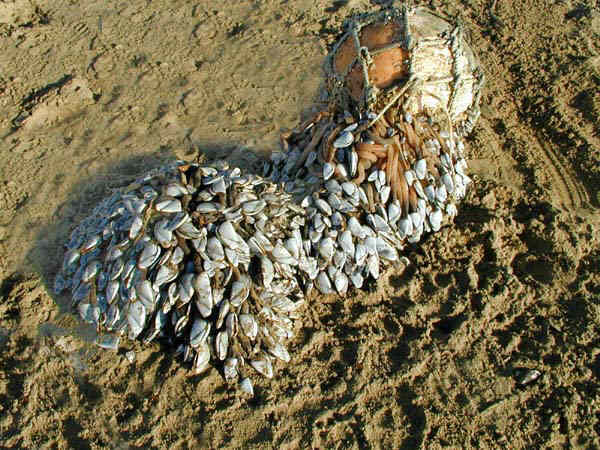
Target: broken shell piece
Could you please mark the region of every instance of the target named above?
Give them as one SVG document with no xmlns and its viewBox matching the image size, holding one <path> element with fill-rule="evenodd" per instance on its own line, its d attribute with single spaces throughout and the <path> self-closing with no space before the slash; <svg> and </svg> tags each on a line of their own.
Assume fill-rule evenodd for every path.
<svg viewBox="0 0 600 450">
<path fill-rule="evenodd" d="M 245 393 L 252 397 L 254 396 L 253 384 L 249 378 L 244 378 L 244 379 L 240 381 L 240 389 Z"/>
<path fill-rule="evenodd" d="M 99 347 L 111 350 L 117 351 L 119 345 L 120 337 L 111 334 L 107 334 L 109 335 L 97 336 L 96 343 Z"/>
<path fill-rule="evenodd" d="M 534 382 L 539 379 L 542 374 L 539 370 L 535 369 L 519 368 L 515 370 L 514 374 L 518 384 L 522 386 L 525 386 Z"/>
</svg>

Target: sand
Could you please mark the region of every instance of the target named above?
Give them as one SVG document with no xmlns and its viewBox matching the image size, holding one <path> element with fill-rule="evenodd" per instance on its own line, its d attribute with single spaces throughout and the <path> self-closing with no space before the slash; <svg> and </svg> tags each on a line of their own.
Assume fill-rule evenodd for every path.
<svg viewBox="0 0 600 450">
<path fill-rule="evenodd" d="M 118 352 L 104 351 L 93 344 L 94 331 L 81 324 L 50 291 L 67 235 L 101 198 L 149 169 L 174 158 L 223 157 L 246 168 L 275 149 L 280 130 L 294 126 L 318 99 L 322 79 L 321 64 L 347 14 L 376 8 L 365 0 L 129 1 L 3 0 L 0 9 L 0 448 L 469 448 L 600 448 L 600 63 L 600 2 L 544 1 L 433 0 L 419 3 L 461 18 L 487 75 L 481 118 L 468 141 L 474 184 L 454 224 L 405 251 L 412 265 L 386 273 L 372 291 L 354 293 L 345 298 L 319 297 L 309 304 L 292 346 L 293 360 L 288 366 L 278 365 L 274 380 L 256 378 L 256 396 L 251 400 L 226 383 L 214 369 L 196 377 L 161 344 L 122 343 Z M 522 369 L 539 369 L 542 377 L 523 387 L 517 382 Z"/>
</svg>

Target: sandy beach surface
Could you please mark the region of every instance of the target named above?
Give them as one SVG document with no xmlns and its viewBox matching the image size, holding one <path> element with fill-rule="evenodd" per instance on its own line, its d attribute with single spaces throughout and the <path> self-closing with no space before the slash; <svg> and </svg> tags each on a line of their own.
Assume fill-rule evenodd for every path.
<svg viewBox="0 0 600 450">
<path fill-rule="evenodd" d="M 224 2 L 212 0 L 139 0 L 108 2 L 101 0 L 0 0 L 0 448 L 279 448 L 600 448 L 600 1 L 562 0 L 437 0 L 413 2 L 461 19 L 487 76 L 480 119 L 467 143 L 474 183 L 454 223 L 404 251 L 412 265 L 385 273 L 373 291 L 315 298 L 304 311 L 305 317 L 291 346 L 291 364 L 278 366 L 274 379 L 255 378 L 255 397 L 250 399 L 224 381 L 215 369 L 196 376 L 161 343 L 122 342 L 119 352 L 101 350 L 93 343 L 94 331 L 84 325 L 50 292 L 68 234 L 101 198 L 151 169 L 174 159 L 224 158 L 244 168 L 278 148 L 280 130 L 293 127 L 317 100 L 323 80 L 322 62 L 347 15 L 378 8 L 367 0 L 265 0 Z M 535 382 L 521 386 L 522 375 L 533 368 L 542 374 Z"/>
</svg>

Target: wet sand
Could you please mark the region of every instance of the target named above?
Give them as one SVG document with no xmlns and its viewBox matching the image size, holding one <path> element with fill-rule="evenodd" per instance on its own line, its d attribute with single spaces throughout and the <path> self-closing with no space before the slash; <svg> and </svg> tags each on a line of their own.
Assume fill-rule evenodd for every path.
<svg viewBox="0 0 600 450">
<path fill-rule="evenodd" d="M 292 346 L 293 358 L 289 366 L 278 365 L 275 379 L 256 378 L 253 400 L 228 385 L 214 369 L 196 377 L 160 343 L 123 342 L 118 352 L 104 351 L 93 344 L 94 333 L 69 312 L 67 305 L 49 291 L 62 257 L 62 245 L 73 228 L 106 194 L 170 159 L 223 158 L 248 169 L 278 146 L 279 131 L 294 126 L 318 99 L 322 79 L 321 64 L 346 15 L 374 8 L 368 1 L 270 0 L 247 2 L 136 0 L 121 3 L 17 0 L 0 2 L 0 421 L 0 448 L 402 448 L 481 447 L 528 448 L 600 447 L 600 8 L 599 2 L 523 0 L 518 6 L 499 1 L 492 12 L 488 0 L 438 0 L 419 3 L 462 19 L 487 76 L 480 119 L 467 143 L 474 183 L 454 223 L 405 251 L 412 264 L 403 270 L 386 272 L 374 289 L 343 297 L 319 297 L 309 304 Z M 525 387 L 518 384 L 521 369 L 539 369 L 542 377 Z M 134 350 L 134 363 L 125 355 Z"/>
</svg>

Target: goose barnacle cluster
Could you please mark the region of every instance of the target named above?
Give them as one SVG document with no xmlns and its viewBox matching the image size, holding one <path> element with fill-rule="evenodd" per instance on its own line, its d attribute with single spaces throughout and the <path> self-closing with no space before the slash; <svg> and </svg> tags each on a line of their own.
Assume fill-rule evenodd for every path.
<svg viewBox="0 0 600 450">
<path fill-rule="evenodd" d="M 158 337 L 170 338 L 196 372 L 203 372 L 213 361 L 228 382 L 239 381 L 242 390 L 253 392 L 247 368 L 272 378 L 275 358 L 288 363 L 291 357 L 287 348 L 310 292 L 345 294 L 351 287 L 361 288 L 368 279 L 377 280 L 382 270 L 402 259 L 401 252 L 407 243 L 417 243 L 424 233 L 439 231 L 445 220 L 453 218 L 471 180 L 467 174 L 464 138 L 477 120 L 479 96 L 483 78 L 460 29 L 423 8 L 387 9 L 348 20 L 343 34 L 326 61 L 329 101 L 327 108 L 282 136 L 282 149 L 265 162 L 262 176 L 246 174 L 222 161 L 209 166 L 181 162 L 156 170 L 103 201 L 72 233 L 62 267 L 54 282 L 56 293 L 68 292 L 81 317 L 102 330 L 149 342 Z"/>
<path fill-rule="evenodd" d="M 195 372 L 205 371 L 211 359 L 221 365 L 227 381 L 237 380 L 249 365 L 268 378 L 273 374 L 273 357 L 289 362 L 290 356 L 284 344 L 294 333 L 294 323 L 304 302 L 304 296 L 295 271 L 309 265 L 299 265 L 301 227 L 305 225 L 305 211 L 275 184 L 256 176 L 242 174 L 239 168 L 230 169 L 226 163 L 209 167 L 180 163 L 156 171 L 133 183 L 132 188 L 113 195 L 97 206 L 89 217 L 72 232 L 62 268 L 55 281 L 55 292 L 70 292 L 73 305 L 83 319 L 106 331 L 127 335 L 131 339 L 141 338 L 148 343 L 158 336 L 168 336 L 179 345 L 185 361 L 190 361 Z M 252 386 L 248 379 L 242 386 Z"/>
</svg>

